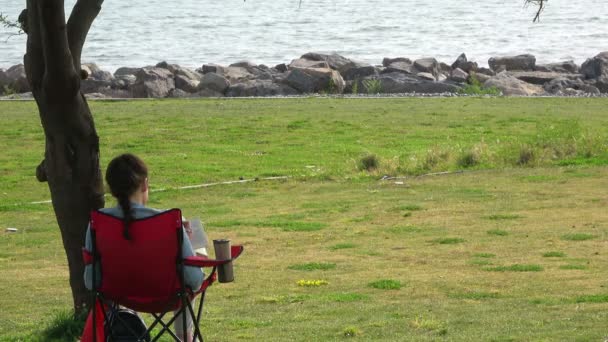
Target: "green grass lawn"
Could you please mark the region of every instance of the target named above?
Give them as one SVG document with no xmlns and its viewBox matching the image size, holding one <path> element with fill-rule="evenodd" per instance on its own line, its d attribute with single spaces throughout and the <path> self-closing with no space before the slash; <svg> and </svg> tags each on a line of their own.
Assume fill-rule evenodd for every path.
<svg viewBox="0 0 608 342">
<path fill-rule="evenodd" d="M 182 208 L 186 216 L 202 216 L 210 238 L 228 238 L 247 247 L 235 266 L 236 282 L 212 286 L 208 293 L 203 330 L 209 341 L 255 340 L 260 341 L 382 340 L 524 341 L 587 340 L 599 341 L 608 336 L 608 253 L 605 248 L 608 241 L 608 134 L 607 99 L 456 98 L 452 99 L 310 99 L 274 100 L 162 100 L 91 103 L 101 141 L 103 166 L 117 153 L 132 151 L 148 162 L 151 173 L 152 192 L 150 206 Z M 70 309 L 71 301 L 67 279 L 67 264 L 50 204 L 29 204 L 50 198 L 46 184 L 37 183 L 33 174 L 45 151 L 43 135 L 33 102 L 0 102 L 0 291 L 0 340 L 32 340 L 56 317 Z M 181 190 L 179 186 L 284 175 L 291 178 Z M 467 172 L 420 176 L 431 173 L 461 170 Z M 5 233 L 7 227 L 19 228 L 19 233 Z"/>
</svg>

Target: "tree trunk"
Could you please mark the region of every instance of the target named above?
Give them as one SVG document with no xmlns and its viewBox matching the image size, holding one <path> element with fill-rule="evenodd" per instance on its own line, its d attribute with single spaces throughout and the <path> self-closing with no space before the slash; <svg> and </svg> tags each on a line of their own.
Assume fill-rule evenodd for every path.
<svg viewBox="0 0 608 342">
<path fill-rule="evenodd" d="M 80 56 L 87 33 L 101 6 L 102 0 L 78 0 L 66 25 L 63 0 L 27 0 L 27 8 L 21 16 L 24 31 L 28 34 L 27 51 L 24 60 L 27 76 L 37 103 L 40 117 L 46 138 L 45 158 L 37 168 L 36 174 L 39 181 L 47 181 L 50 189 L 52 201 L 67 257 L 75 313 L 80 313 L 87 309 L 88 295 L 83 278 L 84 266 L 81 254 L 81 249 L 84 243 L 89 214 L 91 210 L 100 208 L 104 206 L 103 185 L 99 161 L 99 141 L 92 116 L 86 100 L 80 90 Z"/>
</svg>

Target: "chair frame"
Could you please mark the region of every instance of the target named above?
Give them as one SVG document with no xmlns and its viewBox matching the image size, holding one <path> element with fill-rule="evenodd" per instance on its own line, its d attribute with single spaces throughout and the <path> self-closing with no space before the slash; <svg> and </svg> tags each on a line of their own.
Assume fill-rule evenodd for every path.
<svg viewBox="0 0 608 342">
<path fill-rule="evenodd" d="M 227 260 L 216 260 L 198 256 L 184 258 L 182 254 L 182 248 L 184 236 L 181 219 L 181 211 L 177 209 L 171 209 L 149 217 L 136 220 L 133 222 L 147 220 L 171 211 L 177 211 L 179 215 L 178 227 L 176 227 L 178 247 L 178 255 L 176 264 L 180 285 L 174 302 L 168 302 L 165 310 L 161 312 L 146 312 L 154 316 L 154 321 L 140 337 L 128 325 L 124 324 L 139 341 L 147 341 L 150 337 L 152 331 L 157 325 L 161 325 L 161 331 L 150 341 L 157 341 L 166 331 L 176 341 L 181 341 L 172 330 L 171 326 L 179 315 L 186 315 L 186 309 L 192 318 L 194 327 L 193 337 L 200 341 L 204 340 L 199 326 L 202 314 L 206 290 L 217 278 L 217 267 L 232 261 L 238 257 L 243 250 L 243 246 L 232 246 L 232 258 Z M 96 232 L 94 228 L 94 217 L 99 214 L 123 221 L 121 218 L 97 210 L 92 212 L 90 223 L 90 234 L 92 245 L 92 251 L 86 251 L 83 247 L 83 254 L 86 264 L 92 264 L 92 279 L 93 283 L 92 298 L 93 308 L 92 312 L 93 324 L 93 342 L 106 342 L 97 340 L 97 325 L 95 304 L 101 305 L 105 325 L 110 324 L 113 318 L 125 323 L 118 315 L 113 315 L 110 319 L 107 308 L 115 311 L 120 304 L 106 299 L 97 285 L 97 268 L 101 263 L 101 258 L 97 250 Z M 184 270 L 185 266 L 212 267 L 211 272 L 204 280 L 201 287 L 197 292 L 193 292 L 184 285 Z M 178 310 L 166 324 L 162 319 L 176 306 L 178 301 L 182 301 Z M 187 321 L 185 316 L 182 320 L 184 334 L 187 334 Z M 200 296 L 198 307 L 195 316 L 196 296 Z"/>
</svg>

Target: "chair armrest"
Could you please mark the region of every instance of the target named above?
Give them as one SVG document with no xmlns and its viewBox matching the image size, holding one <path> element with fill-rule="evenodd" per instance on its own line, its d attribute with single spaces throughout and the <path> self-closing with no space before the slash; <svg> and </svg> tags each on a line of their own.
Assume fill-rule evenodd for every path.
<svg viewBox="0 0 608 342">
<path fill-rule="evenodd" d="M 242 253 L 244 251 L 244 247 L 241 245 L 234 245 L 236 246 L 231 246 L 231 252 L 232 260 L 234 260 L 238 258 Z"/>
<path fill-rule="evenodd" d="M 202 256 L 192 256 L 184 258 L 184 264 L 185 266 L 208 267 L 214 267 L 225 264 L 226 263 L 230 261 L 231 260 L 220 260 L 210 259 L 206 257 Z"/>
<path fill-rule="evenodd" d="M 82 247 L 82 252 L 83 260 L 85 265 L 89 265 L 93 263 L 93 254 L 89 251 L 86 248 Z"/>
<path fill-rule="evenodd" d="M 184 265 L 188 266 L 205 267 L 216 267 L 227 263 L 237 259 L 244 250 L 244 247 L 239 245 L 240 246 L 231 246 L 231 253 L 232 259 L 222 260 L 210 259 L 206 257 L 202 256 L 192 256 L 184 258 Z"/>
</svg>

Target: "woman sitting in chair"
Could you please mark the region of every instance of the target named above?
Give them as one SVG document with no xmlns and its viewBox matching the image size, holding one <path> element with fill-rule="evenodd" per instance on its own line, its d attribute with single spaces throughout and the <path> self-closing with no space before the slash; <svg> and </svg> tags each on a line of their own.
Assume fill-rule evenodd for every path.
<svg viewBox="0 0 608 342">
<path fill-rule="evenodd" d="M 106 181 L 110 188 L 112 195 L 117 199 L 118 203 L 116 207 L 100 209 L 103 212 L 125 220 L 124 239 L 130 239 L 128 227 L 130 222 L 155 215 L 163 211 L 146 207 L 149 193 L 148 182 L 148 171 L 144 161 L 132 154 L 124 154 L 115 158 L 109 163 L 106 173 Z M 205 276 L 199 267 L 186 266 L 184 272 L 184 284 L 193 291 L 197 291 L 201 286 Z M 182 321 L 183 315 L 179 316 L 175 321 L 174 325 L 177 336 L 183 341 L 192 341 L 192 317 L 188 314 L 186 315 L 188 331 L 184 335 Z M 195 256 L 190 240 L 192 232 L 187 221 L 184 221 L 185 238 L 182 245 L 182 252 L 184 257 Z M 92 265 L 86 265 L 85 270 L 85 286 L 89 289 L 93 288 L 93 278 Z M 92 243 L 89 228 L 86 237 L 85 248 L 92 251 Z M 100 285 L 101 272 L 96 272 L 96 284 Z"/>
</svg>

